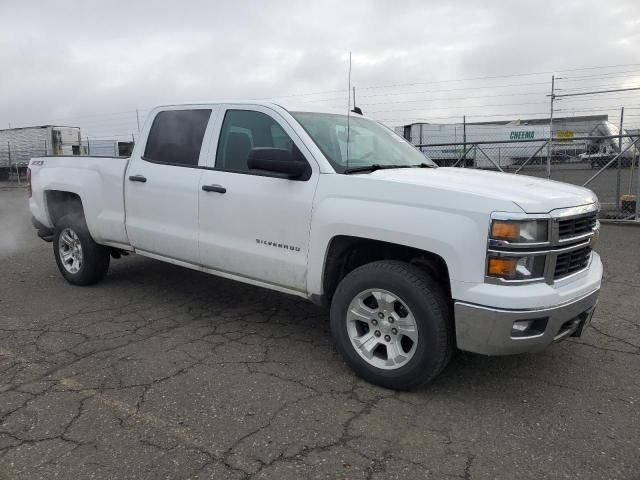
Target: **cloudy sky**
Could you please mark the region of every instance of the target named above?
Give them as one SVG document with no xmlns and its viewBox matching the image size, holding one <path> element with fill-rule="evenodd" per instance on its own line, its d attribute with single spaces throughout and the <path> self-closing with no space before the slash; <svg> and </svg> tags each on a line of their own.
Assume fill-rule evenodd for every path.
<svg viewBox="0 0 640 480">
<path fill-rule="evenodd" d="M 582 88 L 640 86 L 640 4 L 639 0 L 579 1 L 403 1 L 200 1 L 36 1 L 0 0 L 2 23 L 0 30 L 0 128 L 48 123 L 80 125 L 87 134 L 107 136 L 125 134 L 136 129 L 135 110 L 143 114 L 155 104 L 207 99 L 270 98 L 288 107 L 346 109 L 349 50 L 353 52 L 352 82 L 365 112 L 392 125 L 419 119 L 451 122 L 465 114 L 471 119 L 538 116 L 547 111 L 551 72 L 558 72 L 560 87 L 573 92 Z M 599 109 L 615 112 L 619 105 L 640 105 L 638 91 L 564 103 L 564 114 L 587 114 Z"/>
</svg>

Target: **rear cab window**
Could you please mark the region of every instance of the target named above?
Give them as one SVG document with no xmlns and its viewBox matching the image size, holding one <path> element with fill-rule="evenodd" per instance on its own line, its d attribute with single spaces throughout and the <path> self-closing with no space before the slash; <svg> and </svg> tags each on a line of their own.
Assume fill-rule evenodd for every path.
<svg viewBox="0 0 640 480">
<path fill-rule="evenodd" d="M 182 166 L 197 166 L 205 131 L 211 115 L 211 109 L 194 109 L 190 110 L 169 110 L 158 113 L 155 118 L 151 127 L 142 159 L 151 162 Z"/>
</svg>

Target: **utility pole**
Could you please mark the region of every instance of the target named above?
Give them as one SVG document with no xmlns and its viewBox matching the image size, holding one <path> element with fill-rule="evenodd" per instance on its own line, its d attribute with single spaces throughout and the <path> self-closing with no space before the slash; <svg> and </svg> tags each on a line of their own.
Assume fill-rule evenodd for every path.
<svg viewBox="0 0 640 480">
<path fill-rule="evenodd" d="M 138 133 L 140 132 L 140 128 L 139 113 L 138 109 L 136 109 L 136 115 L 137 125 L 137 129 Z"/>
<path fill-rule="evenodd" d="M 549 131 L 549 141 L 547 147 L 547 178 L 550 178 L 551 174 L 551 161 L 553 150 L 553 115 L 554 111 L 555 89 L 555 75 L 552 75 L 552 79 L 550 101 L 550 108 Z"/>
<path fill-rule="evenodd" d="M 621 205 L 620 200 L 621 202 L 621 154 L 617 160 L 617 169 L 616 192 L 616 209 L 619 213 Z M 622 139 L 623 129 L 624 111 L 624 107 L 621 107 L 620 120 L 619 129 L 618 148 L 618 153 L 622 153 Z"/>
</svg>

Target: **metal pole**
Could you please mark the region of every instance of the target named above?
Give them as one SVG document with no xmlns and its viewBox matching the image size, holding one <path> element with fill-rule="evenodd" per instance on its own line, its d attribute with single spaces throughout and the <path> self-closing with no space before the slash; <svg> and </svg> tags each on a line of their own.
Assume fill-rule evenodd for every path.
<svg viewBox="0 0 640 480">
<path fill-rule="evenodd" d="M 463 152 L 462 161 L 465 162 L 466 164 L 466 159 L 465 159 L 467 152 L 467 148 L 466 141 L 467 143 L 466 136 L 466 116 L 467 115 L 463 116 Z M 464 167 L 464 163 L 463 164 Z"/>
<path fill-rule="evenodd" d="M 478 141 L 474 141 L 472 145 L 480 145 L 513 144 L 536 143 L 545 142 L 545 146 L 550 139 L 545 137 L 545 138 L 524 139 L 516 140 L 504 140 Z M 450 146 L 455 143 L 450 142 L 443 143 L 430 143 L 416 146 L 430 147 L 445 146 Z M 598 140 L 611 139 L 615 139 L 619 138 L 619 135 L 603 135 L 597 137 Z M 579 136 L 577 137 L 573 137 L 572 141 L 585 140 L 593 140 L 594 136 L 587 136 L 583 137 Z M 621 136 L 624 138 L 634 138 L 637 136 L 626 134 Z"/>
<path fill-rule="evenodd" d="M 630 170 L 629 181 L 629 185 L 627 190 L 629 195 L 633 194 L 632 193 L 633 183 L 633 177 L 635 165 L 637 158 L 637 146 L 634 146 L 631 163 Z"/>
<path fill-rule="evenodd" d="M 44 143 L 44 155 L 45 157 L 48 153 L 48 148 L 47 141 L 45 138 Z"/>
<path fill-rule="evenodd" d="M 620 213 L 621 204 L 620 199 L 621 201 L 621 156 L 622 155 L 618 156 L 617 167 L 616 190 L 616 211 Z M 619 131 L 619 136 L 622 135 L 623 131 L 624 107 L 621 107 L 620 120 Z M 622 152 L 622 137 L 620 136 L 618 139 L 618 152 Z"/>
<path fill-rule="evenodd" d="M 137 129 L 138 133 L 140 132 L 140 128 L 139 113 L 138 109 L 136 109 L 136 115 L 137 125 Z"/>
<path fill-rule="evenodd" d="M 16 162 L 15 166 L 18 185 L 21 185 L 19 170 L 18 162 Z M 11 157 L 10 144 L 8 141 L 9 153 L 9 164 L 11 167 Z M 11 168 L 9 168 L 9 172 L 11 172 Z"/>
<path fill-rule="evenodd" d="M 553 146 L 553 114 L 554 110 L 555 90 L 555 75 L 552 75 L 551 93 L 550 100 L 550 108 L 549 131 L 549 141 L 547 151 L 547 178 L 550 178 L 551 174 L 551 161 Z"/>
<path fill-rule="evenodd" d="M 636 203 L 635 220 L 636 222 L 640 221 L 640 157 L 636 157 L 638 164 L 636 168 L 636 175 L 637 173 L 636 182 Z M 637 153 L 637 149 L 634 145 L 634 153 Z"/>
<path fill-rule="evenodd" d="M 91 153 L 90 152 L 90 144 L 88 134 L 87 137 L 87 154 L 89 157 Z"/>
<path fill-rule="evenodd" d="M 635 91 L 640 90 L 640 87 L 632 87 L 630 88 L 626 88 L 614 89 L 595 91 L 579 92 L 575 93 L 563 94 L 556 95 L 556 98 L 561 98 L 573 96 L 578 96 L 598 94 L 609 93 L 613 93 L 629 91 Z"/>
</svg>

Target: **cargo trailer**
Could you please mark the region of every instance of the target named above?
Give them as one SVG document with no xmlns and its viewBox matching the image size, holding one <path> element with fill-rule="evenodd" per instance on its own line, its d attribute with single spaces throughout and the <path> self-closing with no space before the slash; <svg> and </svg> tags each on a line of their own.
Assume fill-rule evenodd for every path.
<svg viewBox="0 0 640 480">
<path fill-rule="evenodd" d="M 26 170 L 29 160 L 33 157 L 47 155 L 80 155 L 81 132 L 79 127 L 44 125 L 38 126 L 6 129 L 0 130 L 0 180 L 6 180 L 12 172 L 18 172 Z"/>
</svg>

